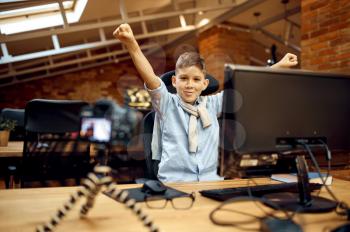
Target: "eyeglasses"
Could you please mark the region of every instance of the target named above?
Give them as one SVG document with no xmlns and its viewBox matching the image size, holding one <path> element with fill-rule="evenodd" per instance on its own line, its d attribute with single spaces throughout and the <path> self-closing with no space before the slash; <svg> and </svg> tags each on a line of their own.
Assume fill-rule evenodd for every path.
<svg viewBox="0 0 350 232">
<path fill-rule="evenodd" d="M 190 209 L 192 206 L 195 200 L 195 193 L 193 192 L 189 194 L 169 199 L 170 198 L 164 198 L 164 195 L 151 195 L 145 196 L 145 198 L 146 206 L 151 209 L 162 209 L 166 207 L 168 201 L 170 201 L 173 208 L 177 210 L 183 210 Z"/>
</svg>

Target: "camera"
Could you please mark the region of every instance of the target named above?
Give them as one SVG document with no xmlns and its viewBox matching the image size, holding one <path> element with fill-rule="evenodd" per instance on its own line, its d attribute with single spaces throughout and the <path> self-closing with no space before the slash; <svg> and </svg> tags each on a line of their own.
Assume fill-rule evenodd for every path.
<svg viewBox="0 0 350 232">
<path fill-rule="evenodd" d="M 117 144 L 125 145 L 129 142 L 133 135 L 136 125 L 138 121 L 138 116 L 136 111 L 132 109 L 126 107 L 124 108 L 115 103 L 113 100 L 103 99 L 98 101 L 94 105 L 90 105 L 83 108 L 81 112 L 80 137 L 83 140 L 87 140 L 94 143 L 99 143 L 111 145 L 119 145 Z"/>
</svg>

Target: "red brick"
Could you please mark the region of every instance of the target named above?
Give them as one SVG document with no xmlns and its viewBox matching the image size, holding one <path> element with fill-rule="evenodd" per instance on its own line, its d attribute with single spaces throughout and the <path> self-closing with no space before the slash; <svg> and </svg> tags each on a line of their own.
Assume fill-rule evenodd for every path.
<svg viewBox="0 0 350 232">
<path fill-rule="evenodd" d="M 327 6 L 327 3 L 328 5 L 330 1 L 328 0 L 317 0 L 310 4 L 310 10 L 316 10 L 323 7 Z"/>
<path fill-rule="evenodd" d="M 340 64 L 341 67 L 350 67 L 350 60 L 343 60 L 345 61 L 341 61 Z"/>
<path fill-rule="evenodd" d="M 350 59 L 350 52 L 346 52 L 348 53 L 342 53 L 337 55 L 336 58 L 338 60 Z"/>
<path fill-rule="evenodd" d="M 332 48 L 330 49 L 326 49 L 319 52 L 318 55 L 320 56 L 335 55 L 336 53 L 334 49 Z"/>
<path fill-rule="evenodd" d="M 304 7 L 307 5 L 311 5 L 309 4 L 314 2 L 314 0 L 302 0 L 301 2 L 301 6 Z"/>
<path fill-rule="evenodd" d="M 301 26 L 301 31 L 303 34 L 308 33 L 313 30 L 317 30 L 318 29 L 316 25 L 314 24 L 309 23 L 305 23 L 304 25 L 304 22 Z"/>
<path fill-rule="evenodd" d="M 324 34 L 328 32 L 328 29 L 326 28 L 322 28 L 316 31 L 312 32 L 311 31 L 310 38 L 319 37 L 319 36 Z"/>
<path fill-rule="evenodd" d="M 340 37 L 337 38 L 333 40 L 329 41 L 330 46 L 333 47 L 348 43 L 349 41 L 350 43 L 350 38 Z"/>
<path fill-rule="evenodd" d="M 339 37 L 340 35 L 339 36 L 339 31 L 334 31 L 332 32 L 331 32 L 321 35 L 318 37 L 318 41 L 321 42 L 333 40 Z"/>
<path fill-rule="evenodd" d="M 340 19 L 340 17 L 333 17 L 321 23 L 320 24 L 320 28 L 322 28 L 330 25 L 339 23 Z"/>
<path fill-rule="evenodd" d="M 311 50 L 319 50 L 324 48 L 328 48 L 329 44 L 328 46 L 328 42 L 317 42 L 319 43 L 315 43 L 310 46 Z"/>
<path fill-rule="evenodd" d="M 334 31 L 340 30 L 346 28 L 350 27 L 350 22 L 340 22 L 340 23 L 329 26 L 329 32 Z"/>
<path fill-rule="evenodd" d="M 313 38 L 311 38 L 304 40 L 301 41 L 301 45 L 304 47 L 309 47 L 309 46 L 318 42 L 319 42 L 319 38 L 317 37 Z"/>
<path fill-rule="evenodd" d="M 319 65 L 323 63 L 327 60 L 326 57 L 321 57 L 315 56 L 314 58 L 310 59 L 310 64 L 313 65 Z"/>
<path fill-rule="evenodd" d="M 338 65 L 333 63 L 324 63 L 318 66 L 318 70 L 328 70 L 333 69 L 338 67 Z"/>
</svg>

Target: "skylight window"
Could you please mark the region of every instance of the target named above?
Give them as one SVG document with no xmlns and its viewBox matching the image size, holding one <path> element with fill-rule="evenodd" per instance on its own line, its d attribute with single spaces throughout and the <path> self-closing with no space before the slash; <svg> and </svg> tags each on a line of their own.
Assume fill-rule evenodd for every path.
<svg viewBox="0 0 350 232">
<path fill-rule="evenodd" d="M 49 4 L 30 7 L 24 8 L 8 11 L 0 12 L 0 28 L 1 34 L 6 34 L 6 35 L 29 31 L 46 28 L 63 25 L 64 23 L 59 7 L 59 3 L 53 3 Z M 74 1 L 63 1 L 63 5 L 68 23 L 73 23 L 78 22 L 84 10 L 88 0 L 76 0 L 74 7 Z"/>
<path fill-rule="evenodd" d="M 37 5 L 39 6 L 28 7 L 12 10 L 0 12 L 0 19 L 5 18 L 15 17 L 28 15 L 33 14 L 44 13 L 52 11 L 58 11 L 59 9 L 59 4 L 57 3 L 51 3 L 53 4 Z M 71 9 L 73 7 L 73 3 L 75 3 L 71 0 L 72 1 L 65 1 L 62 3 L 65 10 Z"/>
</svg>

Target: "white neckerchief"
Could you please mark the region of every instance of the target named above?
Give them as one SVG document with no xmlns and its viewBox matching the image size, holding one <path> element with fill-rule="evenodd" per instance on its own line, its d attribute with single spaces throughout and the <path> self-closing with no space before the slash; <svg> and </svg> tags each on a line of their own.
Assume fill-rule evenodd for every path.
<svg viewBox="0 0 350 232">
<path fill-rule="evenodd" d="M 194 154 L 197 150 L 198 144 L 197 123 L 197 118 L 199 117 L 202 123 L 203 128 L 210 127 L 211 123 L 210 117 L 206 108 L 207 98 L 208 97 L 202 96 L 199 99 L 199 105 L 195 106 L 182 101 L 182 100 L 178 95 L 179 99 L 179 103 L 183 110 L 190 114 L 189 126 L 188 135 L 189 147 L 189 151 Z"/>
</svg>

